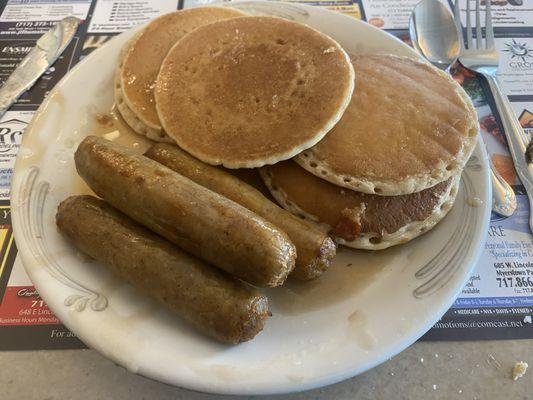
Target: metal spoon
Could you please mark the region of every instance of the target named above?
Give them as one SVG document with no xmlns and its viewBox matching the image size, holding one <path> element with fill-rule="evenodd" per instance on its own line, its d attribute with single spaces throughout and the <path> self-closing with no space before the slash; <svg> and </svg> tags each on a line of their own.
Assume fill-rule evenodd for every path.
<svg viewBox="0 0 533 400">
<path fill-rule="evenodd" d="M 446 71 L 456 62 L 460 52 L 460 44 L 457 29 L 451 12 L 439 0 L 422 0 L 414 9 L 410 19 L 409 28 L 410 37 L 414 47 L 419 53 L 435 66 Z M 516 208 L 516 197 L 513 190 L 497 171 L 489 159 L 492 187 L 492 211 L 504 217 L 512 215 Z"/>
</svg>

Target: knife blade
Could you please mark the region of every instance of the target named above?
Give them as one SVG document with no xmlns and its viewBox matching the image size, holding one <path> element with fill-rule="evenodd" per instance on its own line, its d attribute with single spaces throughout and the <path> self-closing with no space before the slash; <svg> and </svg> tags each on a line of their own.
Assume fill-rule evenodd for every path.
<svg viewBox="0 0 533 400">
<path fill-rule="evenodd" d="M 78 18 L 70 16 L 63 19 L 38 39 L 36 45 L 19 64 L 0 89 L 0 118 L 21 95 L 32 87 L 39 77 L 43 74 L 50 68 L 72 40 L 80 22 Z"/>
</svg>

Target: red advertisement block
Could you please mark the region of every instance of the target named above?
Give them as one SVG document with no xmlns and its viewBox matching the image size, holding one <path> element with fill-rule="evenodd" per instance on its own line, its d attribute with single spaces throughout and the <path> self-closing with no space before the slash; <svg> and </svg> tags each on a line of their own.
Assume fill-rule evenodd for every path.
<svg viewBox="0 0 533 400">
<path fill-rule="evenodd" d="M 13 325 L 19 326 L 24 325 L 45 325 L 60 324 L 60 322 L 37 292 L 33 286 L 15 286 L 11 287 L 7 287 L 0 308 L 0 326 Z"/>
</svg>

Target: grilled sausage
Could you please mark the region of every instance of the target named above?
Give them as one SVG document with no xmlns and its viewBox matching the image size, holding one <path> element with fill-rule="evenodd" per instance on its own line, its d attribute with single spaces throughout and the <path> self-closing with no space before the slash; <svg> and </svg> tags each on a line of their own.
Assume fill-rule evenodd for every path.
<svg viewBox="0 0 533 400">
<path fill-rule="evenodd" d="M 142 227 L 103 201 L 91 196 L 72 196 L 62 202 L 59 206 L 56 218 L 58 228 L 78 249 L 99 261 L 116 274 L 178 315 L 202 333 L 226 343 L 238 343 L 249 340 L 262 330 L 266 319 L 269 315 L 267 298 L 259 293 L 252 287 L 239 281 L 178 249 L 169 242 Z"/>
<path fill-rule="evenodd" d="M 286 234 L 251 211 L 171 170 L 164 166 L 125 147 L 95 136 L 89 136 L 82 141 L 75 154 L 75 162 L 78 173 L 96 194 L 133 219 L 187 251 L 245 281 L 257 286 L 277 286 L 282 284 L 295 265 L 296 251 Z"/>
<path fill-rule="evenodd" d="M 286 232 L 296 247 L 297 252 L 296 267 L 290 276 L 300 280 L 306 280 L 316 278 L 329 268 L 336 253 L 336 247 L 333 241 L 327 234 L 283 209 L 265 197 L 256 189 L 227 172 L 220 169 L 204 163 L 188 154 L 174 145 L 159 143 L 148 149 L 145 155 L 203 186 L 228 198 L 254 212 Z"/>
</svg>

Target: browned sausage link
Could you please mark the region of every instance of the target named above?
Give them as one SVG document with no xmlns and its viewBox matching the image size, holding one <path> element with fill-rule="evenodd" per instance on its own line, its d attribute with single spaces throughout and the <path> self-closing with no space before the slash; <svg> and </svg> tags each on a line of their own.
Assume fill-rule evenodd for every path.
<svg viewBox="0 0 533 400">
<path fill-rule="evenodd" d="M 232 201 L 201 186 L 164 166 L 125 147 L 95 136 L 89 136 L 82 141 L 75 154 L 75 162 L 79 174 L 96 194 L 135 220 L 191 253 L 245 281 L 258 286 L 277 286 L 283 283 L 295 265 L 296 251 L 286 234 L 254 213 Z"/>
<path fill-rule="evenodd" d="M 237 343 L 251 339 L 262 330 L 266 319 L 269 315 L 267 298 L 259 293 L 254 288 L 219 271 L 200 260 L 183 252 L 165 240 L 142 227 L 103 201 L 91 196 L 73 196 L 61 202 L 56 217 L 57 225 L 62 233 L 81 251 L 96 259 L 119 276 L 141 291 L 152 297 L 195 327 L 200 332 L 227 343 Z"/>
<path fill-rule="evenodd" d="M 215 167 L 206 164 L 188 154 L 174 145 L 160 143 L 152 146 L 144 155 L 157 161 L 171 169 L 208 188 L 236 202 L 264 218 L 286 232 L 296 247 L 297 251 L 296 267 L 290 276 L 305 281 L 306 280 L 315 278 L 322 274 L 330 265 L 336 253 L 336 248 L 332 239 L 323 232 L 278 206 L 264 196 L 257 190 L 229 173 Z"/>
</svg>

